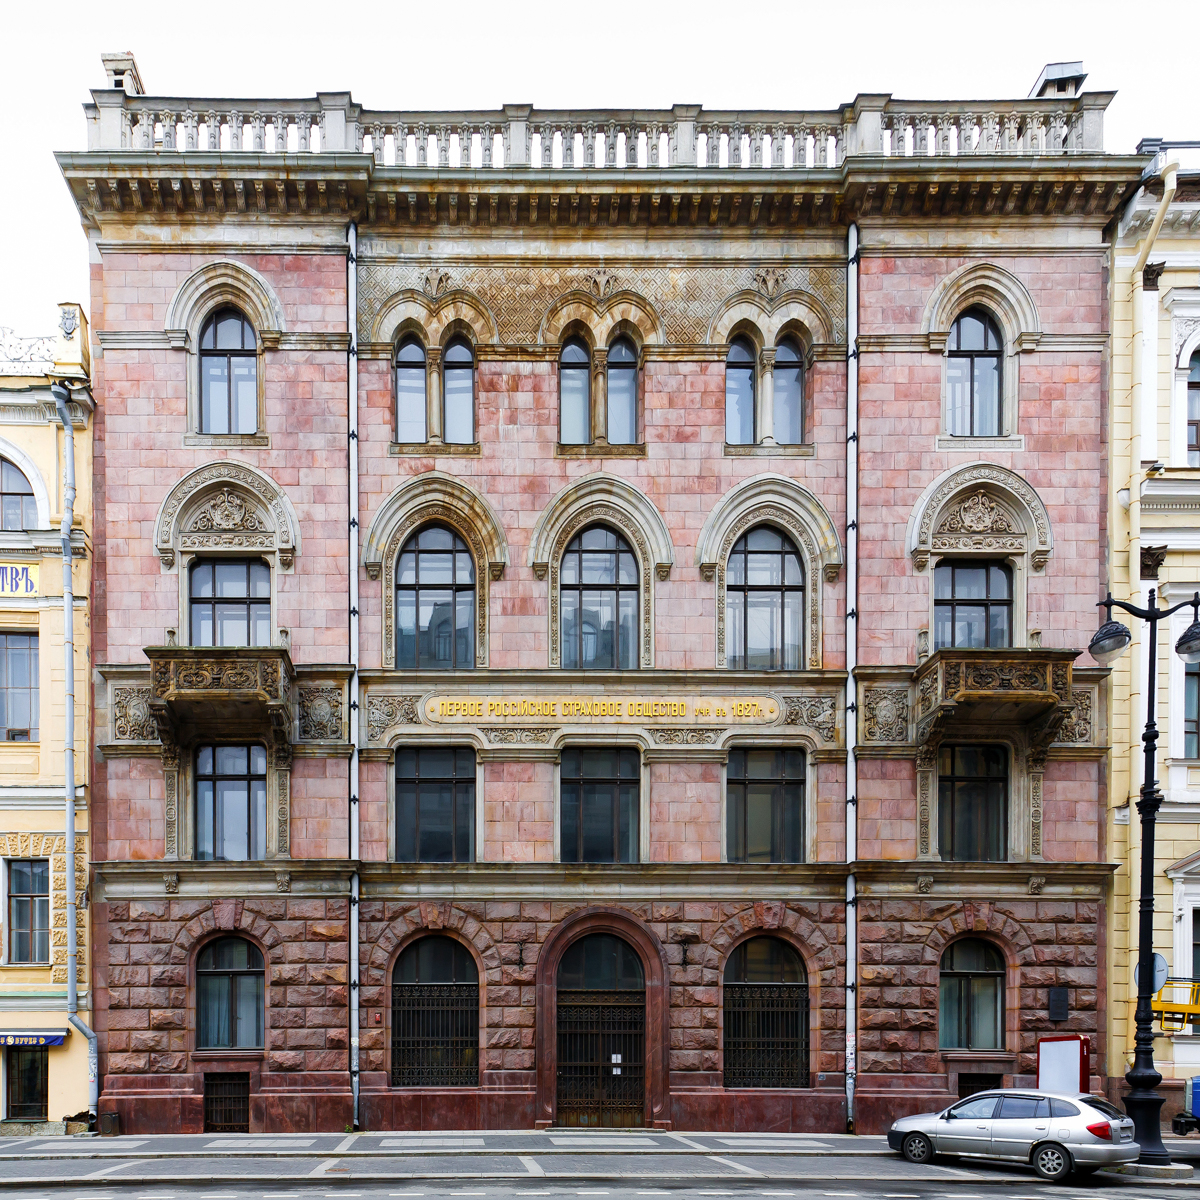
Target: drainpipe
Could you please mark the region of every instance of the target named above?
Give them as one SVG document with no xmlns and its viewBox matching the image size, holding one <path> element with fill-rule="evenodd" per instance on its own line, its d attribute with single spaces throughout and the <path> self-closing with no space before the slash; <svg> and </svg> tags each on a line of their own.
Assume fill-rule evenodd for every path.
<svg viewBox="0 0 1200 1200">
<path fill-rule="evenodd" d="M 847 378 L 846 515 L 845 553 L 846 587 L 845 656 L 847 674 L 845 856 L 851 867 L 846 879 L 845 920 L 846 929 L 845 1050 L 845 1083 L 847 1114 L 847 1133 L 855 1130 L 855 1089 L 857 1069 L 857 970 L 858 964 L 856 879 L 852 868 L 857 858 L 857 776 L 856 749 L 858 737 L 856 668 L 858 627 L 857 556 L 858 522 L 858 308 L 859 234 L 856 224 L 850 224 L 848 235 L 847 303 L 849 356 Z"/>
<path fill-rule="evenodd" d="M 77 907 L 75 857 L 75 764 L 74 741 L 75 711 L 73 620 L 73 558 L 71 544 L 74 499 L 76 495 L 74 441 L 73 427 L 68 409 L 69 389 L 62 384 L 52 384 L 51 388 L 59 418 L 64 430 L 65 463 L 63 508 L 60 529 L 63 578 L 65 712 L 64 753 L 67 933 L 67 1012 L 70 1025 L 84 1035 L 88 1042 L 89 1113 L 93 1124 L 97 1113 L 98 1091 L 98 1059 L 97 1036 L 78 1016 L 77 973 Z"/>
<path fill-rule="evenodd" d="M 357 293 L 357 227 L 352 221 L 348 230 L 347 289 L 347 323 L 350 340 L 348 355 L 348 466 L 349 518 L 348 541 L 349 635 L 348 657 L 353 673 L 349 682 L 349 738 L 351 746 L 349 765 L 349 856 L 354 868 L 350 879 L 349 949 L 350 1069 L 353 1103 L 353 1131 L 360 1130 L 360 1058 L 359 875 L 357 867 L 360 852 L 359 799 L 359 682 L 358 678 L 360 625 L 359 610 L 359 554 L 360 534 L 357 516 L 359 505 L 358 436 Z"/>
</svg>

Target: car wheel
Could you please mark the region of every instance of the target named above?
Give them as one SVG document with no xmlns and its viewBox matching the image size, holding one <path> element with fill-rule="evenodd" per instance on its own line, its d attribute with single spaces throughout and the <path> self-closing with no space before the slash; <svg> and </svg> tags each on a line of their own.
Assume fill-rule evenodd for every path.
<svg viewBox="0 0 1200 1200">
<path fill-rule="evenodd" d="M 1069 1152 L 1063 1147 L 1055 1143 L 1047 1143 L 1037 1148 L 1033 1155 L 1033 1164 L 1040 1177 L 1048 1181 L 1056 1182 L 1064 1180 L 1070 1175 L 1073 1169 L 1073 1163 Z"/>
<path fill-rule="evenodd" d="M 933 1157 L 933 1147 L 929 1138 L 921 1133 L 914 1132 L 907 1135 L 903 1140 L 901 1150 L 903 1157 L 908 1161 L 915 1164 L 928 1163 Z"/>
</svg>

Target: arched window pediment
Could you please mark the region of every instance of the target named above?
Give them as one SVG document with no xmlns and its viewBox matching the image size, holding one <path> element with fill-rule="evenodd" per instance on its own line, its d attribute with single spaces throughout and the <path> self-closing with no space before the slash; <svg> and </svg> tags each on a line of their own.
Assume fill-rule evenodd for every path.
<svg viewBox="0 0 1200 1200">
<path fill-rule="evenodd" d="M 288 331 L 283 307 L 273 287 L 262 274 L 243 263 L 233 260 L 217 260 L 203 265 L 193 272 L 179 285 L 168 307 L 164 323 L 165 332 L 173 345 L 195 349 L 199 347 L 202 328 L 210 316 L 223 307 L 232 306 L 245 316 L 253 326 L 264 349 L 278 347 L 281 336 Z"/>
</svg>

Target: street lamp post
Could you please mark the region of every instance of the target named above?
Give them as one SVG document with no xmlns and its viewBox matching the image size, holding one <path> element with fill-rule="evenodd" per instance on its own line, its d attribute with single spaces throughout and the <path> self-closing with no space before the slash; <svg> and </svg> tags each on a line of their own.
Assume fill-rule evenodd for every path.
<svg viewBox="0 0 1200 1200">
<path fill-rule="evenodd" d="M 1132 639 L 1129 628 L 1111 618 L 1114 606 L 1146 622 L 1149 628 L 1146 721 L 1143 733 L 1144 759 L 1143 781 L 1137 806 L 1141 822 L 1141 841 L 1135 1053 L 1134 1062 L 1125 1078 L 1131 1090 L 1123 1101 L 1135 1127 L 1135 1137 L 1141 1149 L 1139 1163 L 1167 1165 L 1171 1161 L 1161 1139 L 1160 1110 L 1165 1099 L 1153 1090 L 1163 1079 L 1154 1067 L 1152 994 L 1153 980 L 1153 935 L 1156 815 L 1163 801 L 1154 775 L 1158 732 L 1155 720 L 1155 696 L 1158 623 L 1189 604 L 1193 607 L 1193 622 L 1176 643 L 1176 651 L 1186 663 L 1200 662 L 1200 593 L 1170 608 L 1158 609 L 1153 588 L 1146 609 L 1113 598 L 1110 592 L 1101 604 L 1106 610 L 1106 620 L 1090 641 L 1089 652 L 1104 666 L 1114 661 L 1127 649 Z"/>
</svg>

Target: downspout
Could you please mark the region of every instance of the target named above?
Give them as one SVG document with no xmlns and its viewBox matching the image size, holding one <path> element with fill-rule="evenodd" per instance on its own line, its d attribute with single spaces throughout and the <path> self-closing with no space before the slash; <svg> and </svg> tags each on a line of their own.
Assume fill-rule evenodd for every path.
<svg viewBox="0 0 1200 1200">
<path fill-rule="evenodd" d="M 73 622 L 73 556 L 71 541 L 74 501 L 76 497 L 74 435 L 68 405 L 70 392 L 64 384 L 53 384 L 51 388 L 59 418 L 64 430 L 64 496 L 60 529 L 63 583 L 65 717 L 64 748 L 67 938 L 67 1011 L 69 1024 L 86 1037 L 88 1044 L 88 1106 L 93 1125 L 97 1113 L 98 1095 L 98 1049 L 96 1033 L 78 1017 L 77 961 L 77 904 L 75 858 L 75 708 Z"/>
<path fill-rule="evenodd" d="M 350 341 L 348 353 L 348 520 L 349 662 L 352 672 L 349 684 L 349 737 L 351 749 L 349 764 L 349 857 L 354 868 L 350 880 L 349 947 L 350 1069 L 353 1103 L 353 1131 L 360 1130 L 360 998 L 359 919 L 360 880 L 357 864 L 360 852 L 359 795 L 359 681 L 358 677 L 360 624 L 359 617 L 359 525 L 357 517 L 359 505 L 357 320 L 357 227 L 352 221 L 348 230 L 347 287 L 347 324 Z"/>
<path fill-rule="evenodd" d="M 857 858 L 857 775 L 856 750 L 858 735 L 856 670 L 858 623 L 857 602 L 858 478 L 858 306 L 859 230 L 851 223 L 848 233 L 847 308 L 848 319 L 847 338 L 849 349 L 847 377 L 846 512 L 845 556 L 846 582 L 845 662 L 847 674 L 845 856 L 850 868 L 846 878 L 845 917 L 846 930 L 845 1049 L 845 1083 L 847 1114 L 847 1133 L 855 1130 L 855 1090 L 857 1067 L 857 969 L 858 965 L 856 880 L 853 868 Z"/>
</svg>

